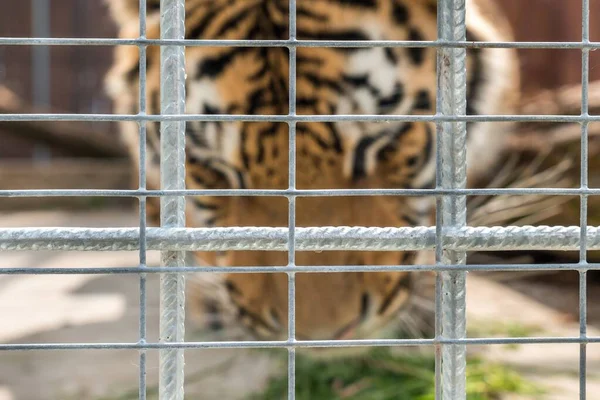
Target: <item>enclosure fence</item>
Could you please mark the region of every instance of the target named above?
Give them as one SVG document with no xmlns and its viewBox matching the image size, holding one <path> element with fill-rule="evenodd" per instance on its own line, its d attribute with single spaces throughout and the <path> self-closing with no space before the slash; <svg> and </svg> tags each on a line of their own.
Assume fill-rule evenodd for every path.
<svg viewBox="0 0 600 400">
<path fill-rule="evenodd" d="M 575 42 L 467 42 L 465 34 L 465 0 L 438 0 L 438 41 L 317 41 L 296 39 L 296 0 L 290 0 L 289 40 L 184 40 L 185 0 L 161 0 L 161 39 L 151 40 L 146 38 L 146 0 L 140 0 L 140 38 L 133 39 L 0 38 L 0 45 L 55 46 L 72 45 L 123 45 L 139 47 L 139 113 L 135 115 L 57 114 L 0 114 L 2 121 L 136 121 L 139 125 L 140 146 L 139 189 L 132 190 L 0 190 L 0 197 L 90 196 L 111 197 L 131 197 L 139 199 L 139 228 L 0 228 L 0 250 L 85 250 L 92 251 L 139 250 L 139 267 L 120 268 L 1 268 L 0 274 L 139 274 L 140 309 L 139 340 L 133 343 L 98 343 L 0 344 L 0 351 L 104 349 L 138 349 L 140 353 L 139 374 L 139 399 L 146 399 L 146 350 L 158 349 L 160 353 L 160 399 L 184 399 L 184 350 L 196 348 L 285 348 L 288 352 L 288 399 L 295 399 L 295 356 L 297 348 L 316 347 L 389 346 L 434 346 L 436 350 L 436 399 L 465 400 L 466 346 L 476 344 L 555 343 L 576 343 L 580 345 L 580 399 L 586 399 L 586 344 L 600 342 L 600 337 L 587 336 L 586 272 L 599 266 L 586 263 L 586 251 L 600 249 L 600 227 L 587 227 L 587 197 L 600 194 L 600 189 L 588 188 L 588 123 L 600 121 L 600 116 L 588 115 L 589 51 L 600 49 L 600 43 L 589 41 L 589 0 L 582 0 L 582 41 Z M 296 115 L 296 50 L 300 47 L 436 47 L 438 51 L 438 82 L 436 114 L 428 116 L 402 115 Z M 295 181 L 296 160 L 295 139 L 297 123 L 316 121 L 431 121 L 437 123 L 437 176 L 435 189 L 398 189 L 298 190 Z M 436 336 L 431 339 L 346 340 L 297 340 L 295 333 L 295 273 L 370 271 L 439 271 L 436 287 Z M 466 123 L 470 121 L 543 121 L 581 123 L 581 181 L 578 189 L 466 189 Z M 582 91 L 581 114 L 576 116 L 552 115 L 466 115 L 466 48 L 546 48 L 579 49 L 582 53 Z M 575 337 L 466 338 L 465 275 L 467 271 L 514 270 L 571 270 L 579 272 L 580 335 Z M 184 181 L 185 121 L 277 121 L 289 125 L 289 188 L 282 190 L 186 190 Z M 283 341 L 184 342 L 184 277 L 191 272 L 242 273 L 288 273 L 289 336 Z M 289 49 L 289 115 L 185 115 L 185 46 L 285 47 Z M 296 227 L 296 198 L 311 196 L 434 196 L 437 200 L 436 226 L 407 228 Z M 580 227 L 500 227 L 478 228 L 466 226 L 466 196 L 498 194 L 576 195 L 580 197 Z M 289 228 L 185 228 L 185 195 L 246 196 L 277 196 L 289 199 Z M 295 250 L 418 250 L 435 249 L 436 265 L 356 266 L 295 266 Z M 575 264 L 465 265 L 466 250 L 518 250 L 556 249 L 579 250 L 580 262 Z M 288 265 L 277 267 L 194 267 L 185 265 L 185 251 L 272 250 L 288 252 Z M 146 104 L 146 48 L 151 45 L 161 45 L 161 115 L 148 115 Z M 151 121 L 161 122 L 161 190 L 147 190 L 146 185 L 146 124 Z M 161 273 L 160 342 L 148 342 L 146 336 L 146 276 L 150 273 Z M 161 228 L 146 228 L 146 200 L 150 196 L 161 197 Z M 163 267 L 151 268 L 146 265 L 147 250 L 161 250 Z"/>
</svg>

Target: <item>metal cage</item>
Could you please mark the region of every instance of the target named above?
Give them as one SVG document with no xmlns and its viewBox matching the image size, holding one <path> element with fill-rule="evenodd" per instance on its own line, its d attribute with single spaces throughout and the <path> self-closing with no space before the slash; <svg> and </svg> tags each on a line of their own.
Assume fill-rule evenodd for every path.
<svg viewBox="0 0 600 400">
<path fill-rule="evenodd" d="M 586 251 L 600 249 L 600 227 L 587 227 L 587 196 L 600 195 L 600 189 L 588 189 L 588 123 L 600 121 L 600 116 L 588 115 L 589 52 L 600 48 L 600 44 L 589 40 L 589 0 L 582 0 L 582 41 L 575 42 L 468 42 L 465 35 L 465 0 L 438 0 L 438 41 L 316 41 L 296 39 L 296 0 L 290 0 L 289 40 L 184 40 L 184 0 L 161 0 L 161 39 L 146 39 L 146 0 L 140 0 L 140 38 L 133 39 L 0 38 L 0 45 L 53 46 L 72 45 L 82 46 L 105 45 L 135 46 L 139 48 L 140 110 L 136 115 L 60 114 L 1 114 L 0 121 L 136 121 L 139 125 L 140 144 L 139 186 L 138 190 L 0 190 L 0 197 L 88 196 L 131 197 L 139 199 L 139 228 L 90 229 L 78 228 L 0 228 L 0 250 L 139 250 L 139 266 L 127 268 L 2 268 L 0 274 L 138 274 L 140 295 L 139 341 L 130 343 L 0 344 L 0 352 L 29 350 L 78 349 L 140 349 L 139 380 L 139 399 L 146 399 L 146 349 L 160 349 L 160 399 L 183 399 L 184 350 L 194 348 L 285 348 L 288 352 L 288 399 L 295 399 L 295 349 L 305 347 L 404 346 L 428 345 L 436 348 L 436 399 L 466 399 L 465 386 L 466 346 L 475 344 L 538 343 L 578 343 L 580 347 L 580 399 L 586 399 L 586 344 L 600 342 L 600 338 L 586 336 L 586 272 L 599 266 L 586 263 Z M 411 190 L 296 190 L 295 128 L 297 123 L 311 121 L 433 121 L 438 127 L 437 181 L 435 189 Z M 439 272 L 436 288 L 436 336 L 432 339 L 313 341 L 297 340 L 295 336 L 295 272 L 404 271 L 431 270 Z M 428 116 L 402 115 L 296 115 L 296 48 L 308 47 L 434 47 L 438 49 L 437 114 Z M 466 116 L 465 49 L 478 47 L 534 49 L 545 48 L 578 49 L 582 52 L 582 91 L 581 114 L 575 116 L 541 115 Z M 581 183 L 577 189 L 466 189 L 465 149 L 466 145 L 466 123 L 470 121 L 542 121 L 581 123 Z M 580 335 L 575 337 L 487 338 L 466 338 L 465 276 L 467 270 L 543 270 L 578 270 L 580 279 Z M 284 47 L 289 49 L 289 114 L 282 116 L 252 115 L 185 115 L 184 46 L 243 46 Z M 277 121 L 289 125 L 289 189 L 280 190 L 186 190 L 184 180 L 184 141 L 186 121 Z M 184 276 L 191 272 L 243 273 L 288 273 L 289 337 L 284 341 L 184 342 Z M 296 198 L 311 196 L 358 196 L 435 196 L 438 213 L 435 227 L 396 228 L 295 228 Z M 466 226 L 466 197 L 472 195 L 509 194 L 575 195 L 580 197 L 580 227 L 505 227 L 475 228 Z M 252 196 L 276 196 L 289 200 L 289 228 L 185 228 L 185 195 Z M 415 250 L 436 249 L 436 265 L 313 267 L 296 267 L 295 250 Z M 537 249 L 579 250 L 580 260 L 578 264 L 512 265 L 465 265 L 465 251 L 484 249 L 492 250 Z M 261 266 L 226 268 L 185 266 L 185 251 L 198 250 L 215 251 L 228 249 L 288 251 L 289 265 L 280 267 Z M 162 63 L 161 115 L 147 115 L 146 110 L 146 48 L 151 45 L 161 45 Z M 153 343 L 146 340 L 146 275 L 150 273 L 161 273 L 161 341 Z M 146 185 L 146 124 L 151 121 L 161 122 L 161 190 L 147 190 Z M 150 196 L 161 197 L 161 228 L 146 228 L 146 198 Z M 161 250 L 163 267 L 152 268 L 146 266 L 146 250 Z"/>
</svg>

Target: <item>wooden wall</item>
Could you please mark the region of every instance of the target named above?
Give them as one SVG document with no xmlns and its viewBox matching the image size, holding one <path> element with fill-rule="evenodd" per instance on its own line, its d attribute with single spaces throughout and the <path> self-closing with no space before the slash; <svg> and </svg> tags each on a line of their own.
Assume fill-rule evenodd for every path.
<svg viewBox="0 0 600 400">
<path fill-rule="evenodd" d="M 505 10 L 513 27 L 517 41 L 582 41 L 582 0 L 498 0 Z M 525 91 L 536 90 L 540 88 L 553 88 L 566 84 L 581 83 L 581 51 L 575 50 L 537 49 L 539 50 L 520 50 L 523 76 L 523 87 Z M 598 17 L 600 16 L 600 0 L 590 0 L 590 37 L 592 41 L 600 41 L 600 25 Z M 590 62 L 590 76 L 592 80 L 600 80 L 600 54 L 591 51 Z"/>
<path fill-rule="evenodd" d="M 50 78 L 51 110 L 57 112 L 90 113 L 111 113 L 111 105 L 103 91 L 103 75 L 110 64 L 113 50 L 110 46 L 50 46 Z M 114 27 L 106 12 L 104 0 L 50 0 L 50 21 L 52 37 L 95 37 L 99 38 L 115 37 Z M 32 48 L 27 46 L 0 46 L 0 84 L 6 86 L 27 101 L 32 102 Z M 30 0 L 5 1 L 0 12 L 0 36 L 17 37 L 32 37 Z M 1 140 L 8 146 L 0 146 L 0 157 L 28 157 L 41 150 L 27 141 L 11 136 L 4 135 Z M 106 130 L 110 123 L 90 123 L 90 128 L 98 130 Z M 54 155 L 62 155 L 59 149 L 42 149 Z"/>
</svg>

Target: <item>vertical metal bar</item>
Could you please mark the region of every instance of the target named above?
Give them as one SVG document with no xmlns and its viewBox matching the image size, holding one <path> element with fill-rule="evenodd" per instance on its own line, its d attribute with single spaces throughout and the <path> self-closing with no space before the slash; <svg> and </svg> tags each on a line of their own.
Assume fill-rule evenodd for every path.
<svg viewBox="0 0 600 400">
<path fill-rule="evenodd" d="M 166 190 L 185 190 L 185 121 L 162 121 L 161 126 L 161 189 Z M 185 114 L 185 46 L 161 46 L 161 115 Z M 185 292 L 184 274 L 162 274 L 160 290 L 161 299 L 160 342 L 184 342 Z M 159 396 L 160 400 L 183 400 L 184 386 L 184 349 L 160 349 Z M 185 0 L 160 0 L 160 13 L 161 39 L 185 39 Z M 161 227 L 185 227 L 185 196 L 166 196 L 161 198 Z M 185 266 L 185 251 L 166 251 L 162 253 L 163 266 L 176 267 Z"/>
<path fill-rule="evenodd" d="M 587 266 L 587 232 L 588 196 L 584 194 L 580 194 L 580 265 Z M 587 334 L 587 274 L 585 270 L 581 270 L 579 277 L 579 290 L 580 338 L 586 338 Z M 588 134 L 589 122 L 583 122 L 581 132 L 581 158 L 580 185 L 581 189 L 588 189 L 588 184 L 589 167 L 588 162 Z M 581 112 L 582 116 L 589 116 L 589 49 L 585 48 L 582 51 L 582 93 Z M 587 360 L 587 350 L 586 343 L 580 343 L 580 399 L 585 400 L 587 396 L 586 386 Z M 590 33 L 590 5 L 589 0 L 582 0 L 582 42 L 589 45 Z"/>
<path fill-rule="evenodd" d="M 441 297 L 442 289 L 442 279 L 441 272 L 436 273 L 435 292 L 435 337 L 438 339 L 442 337 L 442 301 Z M 435 400 L 442 400 L 442 344 L 435 344 Z M 437 196 L 436 201 L 436 247 L 435 249 L 436 265 L 441 265 L 442 255 L 441 217 L 441 198 Z"/>
<path fill-rule="evenodd" d="M 144 116 L 147 112 L 146 96 L 147 82 L 147 47 L 144 45 L 139 45 L 138 49 L 139 53 L 139 114 Z M 139 263 L 141 268 L 147 268 L 147 248 L 146 233 L 147 211 L 146 207 L 147 201 L 147 197 L 143 196 L 139 198 L 139 218 L 140 238 Z M 140 309 L 139 322 L 139 342 L 145 345 L 147 334 L 147 325 L 146 321 L 147 309 L 146 278 L 146 273 L 141 273 L 139 279 L 139 305 Z M 146 190 L 146 132 L 147 126 L 145 121 L 139 121 L 139 186 L 140 190 Z M 146 349 L 140 350 L 139 371 L 139 400 L 146 400 L 147 390 L 147 375 L 146 362 L 147 358 Z M 146 38 L 146 0 L 139 0 L 139 36 L 142 40 Z"/>
<path fill-rule="evenodd" d="M 445 189 L 462 188 L 466 187 L 466 122 L 444 122 L 437 125 L 437 160 L 436 179 L 437 187 Z M 461 116 L 466 115 L 466 48 L 439 48 L 437 55 L 438 87 L 437 92 L 437 113 L 446 116 L 456 115 Z M 466 273 L 449 271 L 439 273 L 437 311 L 440 312 L 437 318 L 437 329 L 440 337 L 455 339 L 466 337 Z M 437 398 L 445 400 L 458 400 L 466 398 L 466 345 L 443 345 L 438 360 L 438 382 Z M 436 264 L 464 264 L 466 260 L 466 252 L 444 251 L 441 233 L 445 230 L 466 225 L 466 196 L 442 196 L 437 199 L 436 237 Z M 438 5 L 438 36 L 441 41 L 448 42 L 466 40 L 466 17 L 465 0 L 439 0 Z"/>
<path fill-rule="evenodd" d="M 579 289 L 580 295 L 579 299 L 580 317 L 580 338 L 586 338 L 587 336 L 587 271 L 581 271 L 579 278 Z M 580 368 L 579 372 L 580 376 L 580 400 L 585 400 L 587 397 L 586 392 L 587 394 L 587 347 L 586 343 L 580 343 Z"/>
<path fill-rule="evenodd" d="M 296 116 L 296 57 L 297 51 L 295 46 L 288 47 L 289 55 L 289 92 L 288 105 L 289 103 L 288 116 Z M 287 198 L 289 202 L 288 217 L 289 220 L 288 225 L 289 232 L 288 243 L 288 266 L 295 266 L 295 238 L 296 216 L 296 197 L 293 195 Z M 289 184 L 290 189 L 295 190 L 296 186 L 296 122 L 292 121 L 288 125 L 289 147 L 289 168 L 288 172 Z M 288 272 L 288 341 L 295 342 L 295 272 Z M 288 400 L 295 400 L 296 351 L 295 347 L 288 347 Z M 289 0 L 289 41 L 296 41 L 296 0 Z"/>
</svg>

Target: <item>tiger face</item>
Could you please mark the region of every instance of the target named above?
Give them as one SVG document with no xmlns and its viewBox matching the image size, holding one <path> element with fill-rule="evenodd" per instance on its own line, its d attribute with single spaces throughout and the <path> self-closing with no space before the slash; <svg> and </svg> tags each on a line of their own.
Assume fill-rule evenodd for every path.
<svg viewBox="0 0 600 400">
<path fill-rule="evenodd" d="M 436 110 L 436 49 L 429 47 L 297 47 L 294 68 L 290 70 L 290 53 L 287 47 L 225 47 L 193 46 L 186 49 L 187 113 L 282 116 L 289 115 L 433 115 Z M 186 184 L 189 189 L 289 189 L 291 154 L 296 159 L 293 182 L 298 189 L 433 188 L 435 181 L 436 126 L 428 122 L 361 122 L 347 120 L 288 123 L 268 121 L 207 122 L 193 121 L 186 123 Z M 422 297 L 431 298 L 424 282 L 430 282 L 431 274 L 394 271 L 363 273 L 296 273 L 295 322 L 297 338 L 314 339 L 382 337 L 402 319 L 431 319 Z M 389 40 L 428 41 L 437 39 L 436 0 L 297 0 L 296 39 L 301 40 Z M 188 294 L 190 305 L 198 317 L 221 325 L 226 319 L 260 339 L 286 339 L 288 326 L 288 277 L 284 274 L 198 274 Z M 286 40 L 290 38 L 288 0 L 186 0 L 186 39 L 211 39 Z M 317 197 L 297 198 L 296 226 L 361 226 L 394 227 L 431 225 L 433 199 L 410 197 Z M 468 114 L 510 114 L 518 97 L 519 81 L 515 50 L 485 48 L 468 50 L 467 65 Z M 188 226 L 288 226 L 289 210 L 286 198 L 202 196 L 188 199 L 187 214 Z M 106 82 L 117 113 L 137 113 L 139 58 L 135 46 L 117 48 L 115 62 Z M 296 265 L 401 265 L 432 262 L 427 252 L 347 252 L 297 253 Z M 473 179 L 490 173 L 508 123 L 468 123 L 468 176 Z M 502 41 L 512 39 L 505 20 L 490 0 L 467 0 L 467 35 L 470 40 Z M 232 252 L 224 254 L 197 254 L 200 264 L 241 266 L 288 265 L 285 252 Z M 122 37 L 138 37 L 137 0 L 109 0 Z M 151 45 L 147 52 L 148 113 L 160 113 L 160 51 Z M 159 188 L 159 123 L 148 123 L 148 188 Z M 137 168 L 139 143 L 137 125 L 123 121 L 122 133 Z M 158 2 L 150 1 L 148 10 L 147 37 L 159 37 Z M 290 107 L 290 90 L 295 87 L 294 107 Z M 290 148 L 290 136 L 296 143 Z"/>
</svg>

